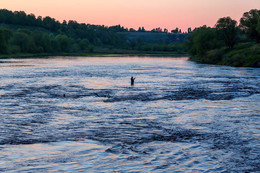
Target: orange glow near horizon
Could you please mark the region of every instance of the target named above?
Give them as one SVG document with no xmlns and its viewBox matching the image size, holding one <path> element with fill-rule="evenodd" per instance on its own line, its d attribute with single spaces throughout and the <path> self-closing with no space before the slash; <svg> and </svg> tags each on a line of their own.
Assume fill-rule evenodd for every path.
<svg viewBox="0 0 260 173">
<path fill-rule="evenodd" d="M 229 16 L 238 21 L 242 17 L 243 13 L 253 9 L 260 9 L 260 5 L 259 0 L 178 0 L 102 0 L 36 0 L 0 0 L 0 8 L 3 9 L 3 8 L 14 11 L 24 11 L 27 13 L 32 13 L 38 16 L 49 16 L 58 20 L 61 22 L 64 20 L 75 20 L 80 23 L 86 23 L 110 26 L 119 24 L 124 27 L 137 29 L 139 27 L 143 26 L 147 29 L 150 30 L 157 27 L 166 28 L 170 30 L 178 27 L 186 32 L 188 27 L 195 28 L 203 25 L 214 26 L 219 18 Z"/>
</svg>

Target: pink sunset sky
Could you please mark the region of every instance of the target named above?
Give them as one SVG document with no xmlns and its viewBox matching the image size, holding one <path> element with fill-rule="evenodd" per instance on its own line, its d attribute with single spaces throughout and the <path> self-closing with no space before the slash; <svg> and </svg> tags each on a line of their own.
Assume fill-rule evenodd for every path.
<svg viewBox="0 0 260 173">
<path fill-rule="evenodd" d="M 203 25 L 214 26 L 219 18 L 229 16 L 238 21 L 242 17 L 243 13 L 253 9 L 260 9 L 260 0 L 0 0 L 0 8 L 3 9 L 3 8 L 14 11 L 24 11 L 27 13 L 32 13 L 38 16 L 49 16 L 58 20 L 61 22 L 64 20 L 75 20 L 80 23 L 86 23 L 110 26 L 119 24 L 128 28 L 133 28 L 137 29 L 139 26 L 143 26 L 147 29 L 150 30 L 156 27 L 166 28 L 170 30 L 179 27 L 182 31 L 186 31 L 189 27 L 193 28 L 198 27 Z"/>
</svg>

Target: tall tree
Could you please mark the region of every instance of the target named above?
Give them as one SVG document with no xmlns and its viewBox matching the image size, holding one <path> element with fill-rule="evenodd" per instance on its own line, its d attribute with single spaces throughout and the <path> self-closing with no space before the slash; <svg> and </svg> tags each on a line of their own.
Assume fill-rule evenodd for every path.
<svg viewBox="0 0 260 173">
<path fill-rule="evenodd" d="M 66 35 L 62 35 L 60 34 L 58 35 L 57 35 L 55 40 L 56 40 L 59 47 L 59 51 L 64 52 L 69 52 L 70 50 L 70 41 L 71 41 Z"/>
<path fill-rule="evenodd" d="M 241 30 L 245 32 L 250 38 L 256 40 L 258 42 L 260 42 L 260 32 L 257 31 L 260 15 L 260 10 L 254 9 L 253 9 L 248 12 L 245 12 L 240 20 L 240 26 Z"/>
<path fill-rule="evenodd" d="M 217 33 L 219 37 L 219 38 L 223 39 L 226 45 L 229 49 L 233 48 L 237 40 L 237 22 L 229 17 L 223 17 L 225 18 L 221 18 L 217 21 L 216 26 Z"/>
<path fill-rule="evenodd" d="M 260 33 L 260 19 L 259 17 L 256 30 L 258 33 L 259 35 Z"/>
<path fill-rule="evenodd" d="M 177 26 L 176 29 L 171 30 L 172 33 L 179 33 L 179 28 Z"/>
<path fill-rule="evenodd" d="M 153 32 L 162 32 L 162 28 L 158 27 L 151 30 Z"/>
<path fill-rule="evenodd" d="M 35 53 L 36 49 L 35 43 L 32 36 L 31 37 L 31 32 L 27 30 L 25 30 L 19 29 L 17 32 L 16 31 L 10 41 L 12 45 L 14 45 L 19 48 L 22 53 Z"/>
<path fill-rule="evenodd" d="M 189 53 L 193 56 L 197 56 L 204 57 L 207 52 L 207 51 L 218 48 L 219 47 L 219 43 L 217 39 L 216 32 L 214 28 L 210 28 L 206 26 L 205 26 L 198 28 L 198 29 L 188 36 L 186 43 L 185 43 Z"/>
<path fill-rule="evenodd" d="M 2 54 L 8 53 L 8 42 L 11 37 L 12 33 L 10 30 L 4 29 L 5 30 L 0 30 L 0 53 L 4 53 Z"/>
</svg>

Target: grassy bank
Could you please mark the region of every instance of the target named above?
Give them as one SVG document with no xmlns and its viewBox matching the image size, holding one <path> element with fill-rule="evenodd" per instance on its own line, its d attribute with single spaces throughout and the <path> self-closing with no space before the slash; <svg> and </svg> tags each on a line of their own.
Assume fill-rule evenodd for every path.
<svg viewBox="0 0 260 173">
<path fill-rule="evenodd" d="M 260 67 L 260 43 L 256 44 L 252 42 L 248 42 L 246 43 L 241 43 L 236 45 L 233 49 L 229 49 L 223 48 L 211 50 L 205 53 L 206 54 L 202 57 L 194 56 L 196 57 L 191 57 L 190 60 L 202 63 L 225 65 L 239 67 Z"/>
</svg>

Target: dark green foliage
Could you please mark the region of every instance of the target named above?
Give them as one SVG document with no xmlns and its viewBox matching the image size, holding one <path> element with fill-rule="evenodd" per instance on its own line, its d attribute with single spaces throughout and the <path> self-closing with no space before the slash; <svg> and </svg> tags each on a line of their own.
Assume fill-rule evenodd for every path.
<svg viewBox="0 0 260 173">
<path fill-rule="evenodd" d="M 90 46 L 90 41 L 89 43 L 88 39 L 83 39 L 79 41 L 79 46 L 80 50 L 84 51 L 82 52 L 89 50 Z"/>
<path fill-rule="evenodd" d="M 43 28 L 47 30 L 56 35 L 60 34 L 65 35 L 73 39 L 88 39 L 91 44 L 104 45 L 111 45 L 117 46 L 121 45 L 125 40 L 118 35 L 117 32 L 128 31 L 125 28 L 120 26 L 120 25 L 109 27 L 94 25 L 84 24 L 80 24 L 75 21 L 70 20 L 67 24 L 66 20 L 62 23 L 60 23 L 54 19 L 48 16 L 44 18 L 40 16 L 37 18 L 32 14 L 27 15 L 25 12 L 19 11 L 14 12 L 3 9 L 4 10 L 0 10 L 0 23 L 4 24 L 8 24 L 25 26 L 38 27 Z"/>
<path fill-rule="evenodd" d="M 204 58 L 201 59 L 201 62 L 206 63 L 212 64 L 216 64 L 222 60 L 225 52 L 224 49 L 216 49 L 208 51 L 204 57 Z"/>
<path fill-rule="evenodd" d="M 49 53 L 54 52 L 54 47 L 53 49 L 54 42 L 54 38 L 50 35 L 39 31 L 35 31 L 31 33 L 31 35 L 35 43 L 36 48 L 36 52 L 38 53 L 49 52 Z"/>
<path fill-rule="evenodd" d="M 260 44 L 255 44 L 251 42 L 247 42 L 249 43 L 242 43 L 235 46 L 233 50 L 228 51 L 225 55 L 225 58 L 218 64 L 237 66 L 243 66 L 256 67 L 260 67 Z"/>
<path fill-rule="evenodd" d="M 138 30 L 138 32 L 145 32 L 146 31 L 144 27 L 139 27 Z"/>
<path fill-rule="evenodd" d="M 68 52 L 70 51 L 71 41 L 66 35 L 57 35 L 55 39 L 56 43 L 57 41 L 58 51 L 61 52 Z"/>
<path fill-rule="evenodd" d="M 115 32 L 125 32 L 129 30 L 125 28 L 120 25 L 117 25 L 109 27 L 109 30 Z"/>
<path fill-rule="evenodd" d="M 190 59 L 196 61 L 204 63 L 217 64 L 235 66 L 239 66 L 260 67 L 260 44 L 255 44 L 252 40 L 260 41 L 260 10 L 252 10 L 244 14 L 240 21 L 240 31 L 236 26 L 237 22 L 229 17 L 220 18 L 214 28 L 208 28 L 205 26 L 198 28 L 191 32 L 185 44 L 189 54 L 192 56 Z"/>
<path fill-rule="evenodd" d="M 260 24 L 259 25 L 260 15 L 260 10 L 254 9 L 253 9 L 248 12 L 245 12 L 240 20 L 240 26 L 241 30 L 242 30 L 252 39 L 257 41 L 258 43 L 260 40 L 260 34 L 259 30 Z"/>
<path fill-rule="evenodd" d="M 221 18 L 217 21 L 216 28 L 218 36 L 220 39 L 224 40 L 224 41 L 226 45 L 229 49 L 233 48 L 235 44 L 237 41 L 237 27 L 236 29 L 237 22 L 229 17 L 223 17 L 225 18 Z"/>
<path fill-rule="evenodd" d="M 185 40 L 188 34 L 175 34 L 163 32 L 152 32 L 146 31 L 148 32 L 121 32 L 120 34 L 124 36 L 127 40 L 128 44 L 134 42 L 142 41 L 144 45 L 145 44 L 166 44 L 179 43 L 183 43 Z"/>
<path fill-rule="evenodd" d="M 152 29 L 151 32 L 160 33 L 168 33 L 168 29 L 165 28 L 163 29 L 159 27 Z"/>
<path fill-rule="evenodd" d="M 57 32 L 60 26 L 60 23 L 58 22 L 54 19 L 48 16 L 44 18 L 43 18 L 42 22 L 42 26 L 47 29 L 54 32 Z"/>
<path fill-rule="evenodd" d="M 130 28 L 129 31 L 132 32 L 136 32 L 136 30 L 132 28 Z"/>
<path fill-rule="evenodd" d="M 178 43 L 168 44 L 145 44 L 141 42 L 132 42 L 132 43 L 129 48 L 133 50 L 135 50 L 147 52 L 176 52 L 178 54 L 186 54 L 186 49 L 183 45 Z"/>
<path fill-rule="evenodd" d="M 8 42 L 12 35 L 12 32 L 10 30 L 4 29 L 5 30 L 0 30 L 0 53 L 4 54 L 8 53 Z"/>
<path fill-rule="evenodd" d="M 138 51 L 161 52 L 166 52 L 185 53 L 186 50 L 182 44 L 177 44 L 176 42 L 181 43 L 185 40 L 186 36 L 185 34 L 169 34 L 167 29 L 162 30 L 161 28 L 157 28 L 156 33 L 144 30 L 144 27 L 140 27 L 138 31 L 131 29 L 129 30 L 119 25 L 107 27 L 103 25 L 80 24 L 73 20 L 60 22 L 48 16 L 43 18 L 42 16 L 36 17 L 32 14 L 27 14 L 22 11 L 17 11 L 13 12 L 2 8 L 0 11 L 0 28 L 8 28 L 12 35 L 5 32 L 0 31 L 0 53 L 5 54 L 24 54 L 28 53 L 45 54 L 80 53 L 87 53 L 92 52 L 95 50 L 101 51 L 106 50 L 111 51 L 115 50 L 126 51 Z"/>
<path fill-rule="evenodd" d="M 260 36 L 260 19 L 259 17 L 256 29 L 257 32 Z"/>
<path fill-rule="evenodd" d="M 199 28 L 190 35 L 188 37 L 186 43 L 185 43 L 189 53 L 193 56 L 198 56 L 202 57 L 205 56 L 207 51 L 218 48 L 221 46 L 221 43 L 218 41 L 216 31 L 214 28 L 210 28 L 206 26 L 204 26 Z"/>
<path fill-rule="evenodd" d="M 177 29 L 171 30 L 171 33 L 181 33 L 181 30 L 179 28 L 175 28 Z"/>
<path fill-rule="evenodd" d="M 8 51 L 7 48 L 8 50 L 7 42 L 5 38 L 5 35 L 1 29 L 0 31 L 0 53 L 3 53 L 4 54 L 8 52 Z"/>
<path fill-rule="evenodd" d="M 31 34 L 30 31 L 26 30 L 18 30 L 18 32 L 15 32 L 13 36 L 10 41 L 10 43 L 16 47 L 17 48 L 19 48 L 20 52 L 25 53 L 35 53 L 36 51 L 36 46 L 34 41 L 30 34 Z"/>
<path fill-rule="evenodd" d="M 150 31 L 152 32 L 163 32 L 162 28 L 158 27 L 159 28 L 155 28 Z"/>
</svg>

